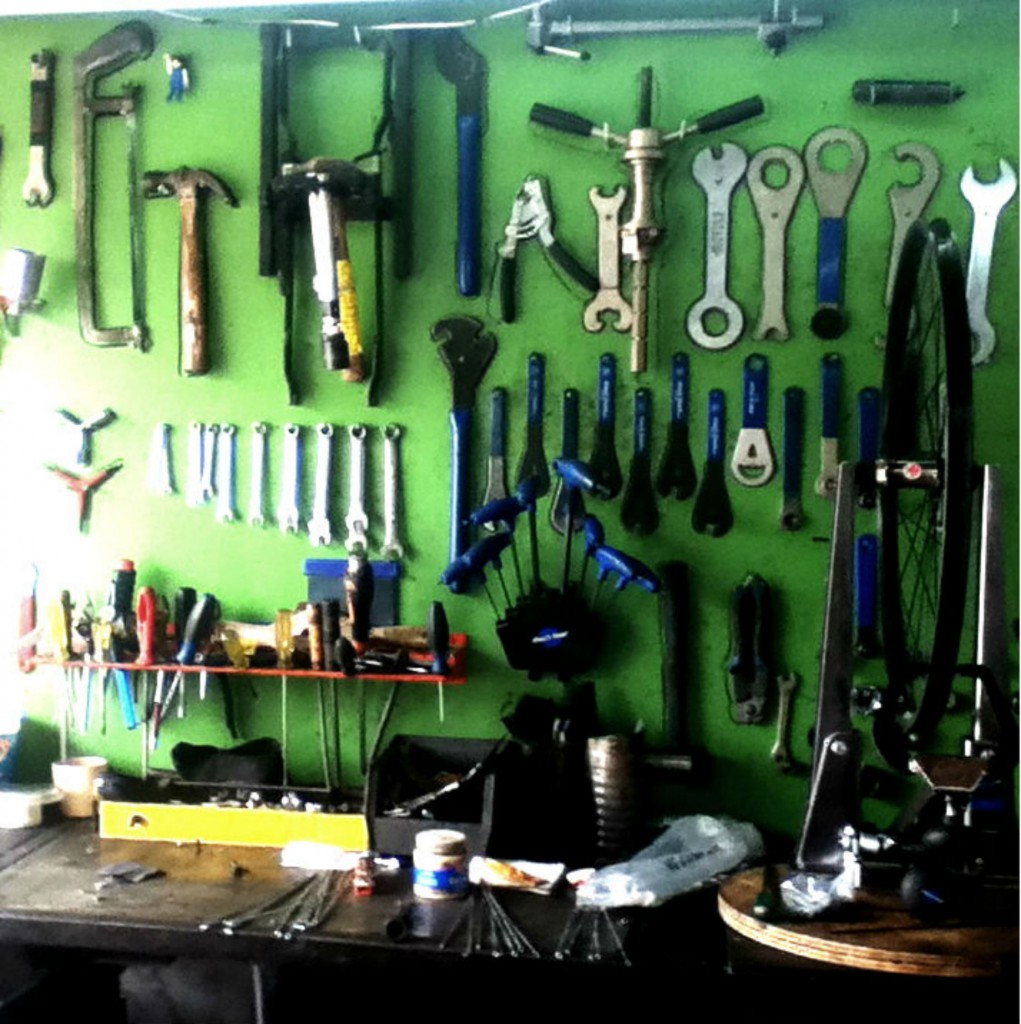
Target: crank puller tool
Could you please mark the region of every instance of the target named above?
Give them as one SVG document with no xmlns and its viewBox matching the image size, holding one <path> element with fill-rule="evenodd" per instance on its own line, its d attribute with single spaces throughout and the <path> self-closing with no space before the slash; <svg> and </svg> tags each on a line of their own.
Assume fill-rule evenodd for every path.
<svg viewBox="0 0 1021 1024">
<path fill-rule="evenodd" d="M 856 539 L 855 550 L 855 572 L 857 627 L 855 643 L 856 653 L 863 658 L 877 658 L 881 653 L 877 625 L 878 585 L 878 537 L 874 534 L 863 534 Z"/>
<path fill-rule="evenodd" d="M 749 574 L 733 593 L 731 608 L 731 625 L 732 641 L 731 654 L 727 664 L 728 685 L 732 706 L 732 717 L 737 724 L 760 724 L 764 722 L 771 672 L 769 663 L 768 636 L 770 625 L 770 589 L 768 584 L 756 574 Z"/>
<path fill-rule="evenodd" d="M 439 345 L 439 355 L 450 375 L 452 387 L 451 434 L 451 469 L 450 530 L 449 553 L 452 562 L 468 547 L 469 537 L 467 515 L 469 504 L 470 430 L 475 393 L 496 352 L 496 339 L 484 329 L 482 322 L 472 316 L 447 317 L 433 325 L 431 336 Z"/>
<path fill-rule="evenodd" d="M 47 207 L 53 199 L 54 191 L 50 162 L 50 152 L 52 140 L 55 55 L 51 51 L 42 50 L 31 56 L 30 102 L 29 169 L 22 191 L 22 199 L 30 207 Z"/>
<path fill-rule="evenodd" d="M 490 443 L 487 464 L 487 483 L 482 505 L 487 508 L 494 502 L 509 497 L 506 464 L 507 436 L 507 390 L 499 386 L 491 391 L 490 412 Z M 487 520 L 481 525 L 489 532 L 494 532 L 497 528 L 497 520 Z"/>
<path fill-rule="evenodd" d="M 658 526 L 659 514 L 651 478 L 651 390 L 647 388 L 638 388 L 635 393 L 634 414 L 634 448 L 621 506 L 621 522 L 626 530 L 641 536 L 652 534 Z"/>
<path fill-rule="evenodd" d="M 559 475 L 550 505 L 550 524 L 555 533 L 563 536 L 568 528 L 568 521 L 571 520 L 573 530 L 581 530 L 585 512 L 584 503 L 580 489 L 575 486 L 565 486 L 564 475 Z M 563 392 L 562 403 L 562 440 L 560 461 L 577 461 L 578 453 L 579 418 L 579 394 L 576 389 L 568 388 Z"/>
<path fill-rule="evenodd" d="M 486 60 L 467 43 L 458 31 L 440 33 L 436 40 L 435 54 L 437 66 L 442 75 L 455 86 L 457 111 L 458 203 L 457 280 L 459 293 L 469 298 L 480 294 L 480 213 L 482 136 L 487 74 Z"/>
<path fill-rule="evenodd" d="M 876 462 L 878 457 L 881 410 L 881 391 L 874 387 L 867 387 L 860 390 L 858 394 L 858 460 L 856 464 L 856 488 L 858 492 L 858 502 L 861 507 L 871 509 L 875 507 L 877 499 L 876 488 Z"/>
<path fill-rule="evenodd" d="M 764 355 L 752 354 L 746 358 L 743 371 L 743 414 L 742 425 L 731 461 L 731 470 L 739 483 L 751 487 L 763 486 L 771 480 L 775 472 L 775 460 L 768 431 L 767 399 L 768 389 L 768 363 Z"/>
<path fill-rule="evenodd" d="M 697 479 L 689 444 L 689 359 L 686 353 L 676 353 L 672 358 L 671 381 L 671 409 L 666 446 L 656 479 L 656 488 L 663 497 L 673 496 L 682 501 L 694 495 Z"/>
<path fill-rule="evenodd" d="M 534 479 L 537 485 L 535 497 L 542 497 L 550 491 L 550 479 L 549 468 L 544 449 L 543 438 L 544 397 L 545 389 L 545 357 L 538 353 L 531 353 L 528 362 L 527 397 L 527 420 L 525 449 L 517 476 L 518 485 L 529 479 Z"/>
<path fill-rule="evenodd" d="M 841 375 L 841 361 L 839 355 L 828 352 L 821 361 L 822 413 L 822 428 L 820 444 L 820 472 L 815 485 L 816 493 L 821 497 L 833 500 L 835 496 L 839 458 L 839 431 Z"/>
<path fill-rule="evenodd" d="M 723 463 L 725 439 L 725 394 L 720 388 L 709 391 L 708 407 L 707 457 L 692 511 L 692 526 L 695 531 L 717 538 L 725 535 L 733 526 L 733 513 L 727 490 Z"/>
<path fill-rule="evenodd" d="M 804 391 L 798 387 L 788 387 L 783 393 L 783 453 L 782 480 L 783 498 L 780 519 L 780 528 L 785 531 L 797 531 L 804 525 L 804 519 L 801 494 L 802 490 L 804 447 Z"/>
<path fill-rule="evenodd" d="M 615 445 L 615 423 L 616 357 L 608 352 L 600 357 L 598 377 L 596 437 L 593 453 L 589 461 L 589 467 L 604 490 L 606 498 L 615 498 L 624 484 Z"/>
<path fill-rule="evenodd" d="M 817 279 L 817 296 L 818 308 L 811 321 L 811 329 L 816 336 L 825 340 L 834 340 L 845 333 L 849 320 L 843 306 L 843 272 L 846 253 L 846 215 L 867 162 L 867 147 L 861 135 L 849 128 L 832 127 L 817 132 L 806 144 L 804 160 L 809 183 L 819 214 L 819 229 Z M 822 153 L 827 146 L 845 147 L 849 155 L 847 166 L 841 171 L 830 171 L 823 166 Z"/>
</svg>

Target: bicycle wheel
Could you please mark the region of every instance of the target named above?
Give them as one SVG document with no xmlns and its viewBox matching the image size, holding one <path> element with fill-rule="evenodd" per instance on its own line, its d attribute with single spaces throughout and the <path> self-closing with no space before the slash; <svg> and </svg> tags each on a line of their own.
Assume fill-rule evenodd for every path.
<svg viewBox="0 0 1021 1024">
<path fill-rule="evenodd" d="M 926 744 L 946 710 L 956 669 L 966 601 L 971 518 L 973 408 L 972 403 L 971 341 L 960 253 L 947 223 L 936 220 L 929 226 L 917 222 L 907 237 L 898 269 L 888 324 L 883 383 L 883 416 L 877 473 L 881 548 L 882 614 L 888 684 L 874 722 L 874 737 L 881 756 L 894 767 L 906 771 L 910 752 Z"/>
</svg>

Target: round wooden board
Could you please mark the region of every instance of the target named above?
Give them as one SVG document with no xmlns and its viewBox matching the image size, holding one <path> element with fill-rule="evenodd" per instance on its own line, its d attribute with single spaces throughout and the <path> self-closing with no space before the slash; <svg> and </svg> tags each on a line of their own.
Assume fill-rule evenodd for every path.
<svg viewBox="0 0 1021 1024">
<path fill-rule="evenodd" d="M 909 914 L 891 893 L 862 891 L 847 920 L 768 922 L 755 917 L 752 909 L 762 887 L 763 869 L 757 868 L 735 875 L 720 885 L 718 909 L 725 924 L 741 935 L 756 942 L 793 955 L 830 964 L 907 975 L 960 978 L 993 977 L 1003 974 L 1006 964 L 1018 961 L 1018 927 L 1010 924 L 934 926 Z"/>
</svg>

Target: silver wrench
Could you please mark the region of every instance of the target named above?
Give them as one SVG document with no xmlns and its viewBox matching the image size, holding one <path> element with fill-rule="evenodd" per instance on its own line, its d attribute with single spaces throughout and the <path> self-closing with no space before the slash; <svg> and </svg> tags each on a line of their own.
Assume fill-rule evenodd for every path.
<svg viewBox="0 0 1021 1024">
<path fill-rule="evenodd" d="M 334 427 L 327 423 L 321 423 L 316 426 L 316 467 L 312 514 L 307 523 L 312 546 L 324 546 L 332 543 L 332 534 L 329 516 L 332 475 L 333 447 Z"/>
<path fill-rule="evenodd" d="M 301 427 L 290 422 L 284 426 L 282 469 L 280 497 L 277 509 L 277 519 L 280 530 L 284 533 L 297 534 L 300 529 L 300 513 L 302 442 Z"/>
<path fill-rule="evenodd" d="M 28 174 L 22 190 L 23 201 L 30 207 L 47 207 L 53 199 L 54 191 L 50 168 L 50 152 L 52 136 L 53 111 L 54 73 L 55 56 L 51 51 L 43 50 L 31 56 L 29 164 Z"/>
<path fill-rule="evenodd" d="M 962 175 L 960 183 L 961 192 L 972 208 L 974 217 L 967 273 L 966 291 L 970 325 L 973 337 L 973 365 L 981 365 L 990 361 L 996 342 L 995 331 L 988 318 L 987 305 L 990 267 L 998 218 L 1001 211 L 1014 195 L 1017 187 L 1017 178 L 1010 164 L 1001 158 L 999 162 L 999 177 L 991 182 L 981 182 L 975 176 L 973 167 L 969 166 Z"/>
<path fill-rule="evenodd" d="M 693 176 L 706 195 L 705 292 L 687 313 L 687 331 L 693 342 L 701 347 L 712 350 L 727 349 L 738 341 L 744 326 L 743 310 L 727 293 L 727 271 L 729 247 L 731 196 L 744 176 L 748 161 L 744 150 L 732 143 L 723 143 L 716 147 L 706 147 L 695 156 L 692 167 Z M 705 329 L 705 316 L 715 312 L 721 314 L 727 324 L 720 333 L 712 334 Z"/>
<path fill-rule="evenodd" d="M 399 498 L 400 442 L 403 430 L 399 425 L 391 424 L 383 428 L 384 448 L 384 535 L 381 555 L 386 559 L 398 560 L 404 557 L 404 550 L 398 536 L 399 526 Z"/>
<path fill-rule="evenodd" d="M 237 518 L 235 505 L 236 489 L 235 477 L 236 459 L 236 427 L 232 424 L 222 424 L 219 429 L 216 464 L 217 519 L 221 522 L 234 522 Z"/>
<path fill-rule="evenodd" d="M 170 423 L 158 423 L 154 429 L 151 441 L 149 457 L 149 488 L 152 493 L 166 496 L 173 495 L 175 491 L 171 445 L 171 435 L 172 429 Z"/>
<path fill-rule="evenodd" d="M 888 309 L 892 302 L 895 279 L 905 239 L 912 224 L 922 215 L 939 183 L 941 175 L 941 166 L 935 151 L 929 146 L 919 143 L 904 143 L 893 149 L 896 159 L 902 162 L 912 160 L 919 165 L 920 175 L 917 181 L 910 185 L 896 184 L 888 190 L 888 198 L 894 224 L 885 297 L 885 304 Z"/>
<path fill-rule="evenodd" d="M 749 191 L 761 228 L 763 243 L 762 282 L 762 307 L 754 336 L 756 340 L 786 341 L 790 335 L 786 314 L 786 256 L 788 228 L 804 184 L 805 168 L 799 153 L 789 147 L 777 145 L 764 148 L 756 153 L 749 163 L 746 176 Z M 779 164 L 786 168 L 786 179 L 782 185 L 775 187 L 768 183 L 766 175 L 769 168 Z"/>
<path fill-rule="evenodd" d="M 203 423 L 196 421 L 192 421 L 189 426 L 188 451 L 188 476 L 186 492 L 186 503 L 192 507 L 201 506 L 204 502 L 202 490 L 203 455 L 205 432 Z"/>
<path fill-rule="evenodd" d="M 365 507 L 365 476 L 367 428 L 362 425 L 353 425 L 349 428 L 350 450 L 349 501 L 345 524 L 348 532 L 345 545 L 349 554 L 366 552 L 368 545 L 367 533 L 368 529 L 368 520 Z"/>
<path fill-rule="evenodd" d="M 201 504 L 209 503 L 216 490 L 216 479 L 215 474 L 216 464 L 217 438 L 220 427 L 216 424 L 205 424 L 203 428 L 201 484 Z"/>
<path fill-rule="evenodd" d="M 251 427 L 250 470 L 250 480 L 248 521 L 251 526 L 261 528 L 266 525 L 265 508 L 265 482 L 268 426 L 262 422 L 254 422 Z"/>
<path fill-rule="evenodd" d="M 797 766 L 790 749 L 790 737 L 794 697 L 800 681 L 798 675 L 792 672 L 777 679 L 779 700 L 776 739 L 771 751 L 771 758 L 784 774 L 794 771 Z"/>
<path fill-rule="evenodd" d="M 615 315 L 614 330 L 625 332 L 631 329 L 633 315 L 631 306 L 620 293 L 620 240 L 619 221 L 620 211 L 627 197 L 627 190 L 622 185 L 610 196 L 603 195 L 597 187 L 589 190 L 590 201 L 596 212 L 598 225 L 598 265 L 599 289 L 596 295 L 584 310 L 583 321 L 586 330 L 593 333 L 603 331 L 605 324 L 602 314 L 609 313 Z"/>
</svg>

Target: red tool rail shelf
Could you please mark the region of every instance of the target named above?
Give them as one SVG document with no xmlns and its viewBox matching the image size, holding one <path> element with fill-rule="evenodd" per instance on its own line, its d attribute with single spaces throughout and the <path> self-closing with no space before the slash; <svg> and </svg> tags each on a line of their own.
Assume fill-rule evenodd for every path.
<svg viewBox="0 0 1021 1024">
<path fill-rule="evenodd" d="M 233 666 L 181 665 L 175 662 L 163 664 L 142 665 L 135 662 L 120 663 L 97 661 L 86 662 L 79 660 L 64 661 L 44 656 L 37 656 L 33 663 L 40 666 L 47 665 L 68 668 L 79 668 L 88 667 L 94 670 L 118 669 L 133 672 L 178 672 L 196 674 L 204 671 L 212 675 L 236 675 L 323 679 L 358 679 L 412 683 L 434 683 L 446 685 L 462 685 L 467 683 L 466 661 L 468 638 L 466 634 L 454 633 L 450 635 L 449 675 L 440 675 L 431 673 L 417 674 L 366 673 L 358 676 L 348 676 L 341 672 L 318 670 L 303 668 L 282 669 L 278 666 L 270 668 L 238 668 Z"/>
</svg>

